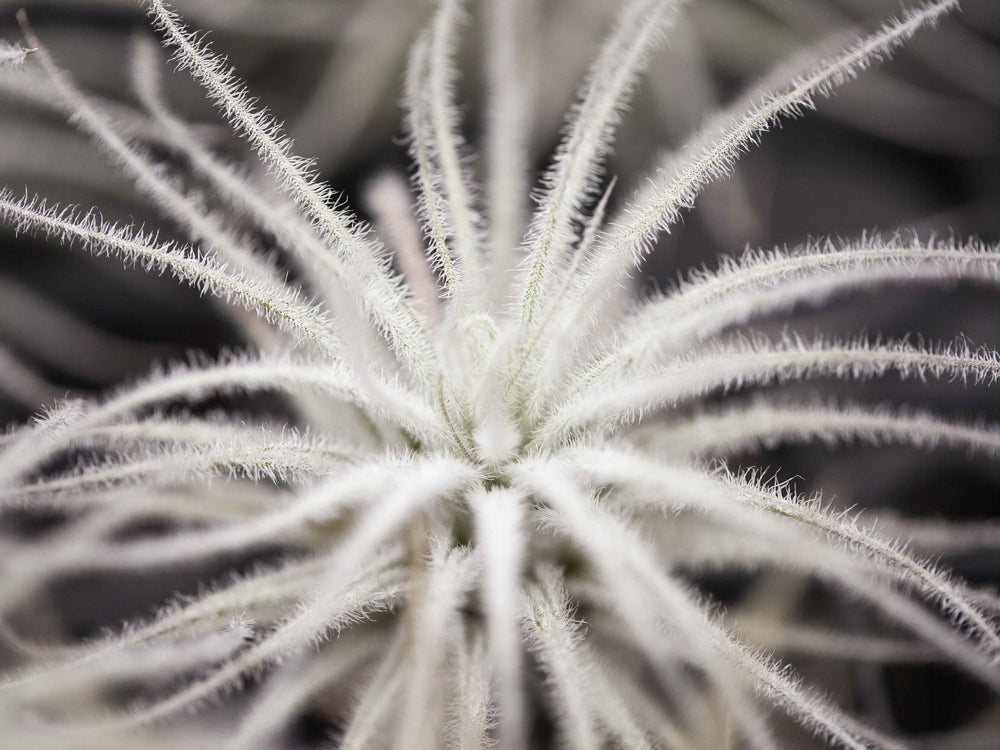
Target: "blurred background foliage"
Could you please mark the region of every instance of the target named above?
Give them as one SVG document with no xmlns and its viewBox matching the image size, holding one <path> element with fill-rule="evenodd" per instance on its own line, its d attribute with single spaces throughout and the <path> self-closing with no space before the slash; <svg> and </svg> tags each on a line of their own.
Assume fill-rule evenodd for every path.
<svg viewBox="0 0 1000 750">
<path fill-rule="evenodd" d="M 682 271 L 752 247 L 793 246 L 812 238 L 913 227 L 920 233 L 1000 241 L 1000 5 L 996 0 L 963 0 L 963 11 L 914 39 L 892 62 L 862 76 L 803 118 L 786 122 L 741 160 L 733 178 L 709 187 L 681 225 L 662 238 L 643 282 L 649 287 L 669 285 Z M 408 171 L 400 98 L 408 45 L 433 8 L 429 0 L 177 0 L 174 6 L 228 56 L 260 101 L 285 122 L 300 154 L 316 158 L 323 172 L 363 216 L 366 181 L 382 170 Z M 5 231 L 0 238 L 0 416 L 6 424 L 23 420 L 58 396 L 99 390 L 145 372 L 153 362 L 243 345 L 216 307 L 172 280 Z M 800 50 L 859 30 L 900 9 L 898 0 L 692 0 L 634 100 L 607 171 L 620 177 L 615 200 L 624 199 L 662 150 L 677 147 L 705 116 Z M 774 448 L 738 462 L 760 466 L 848 506 L 888 508 L 903 515 L 996 519 L 1000 469 L 989 461 L 943 451 L 930 457 L 907 448 Z M 108 218 L 144 224 L 168 238 L 176 232 L 90 142 L 72 128 L 30 59 L 24 70 L 0 73 L 0 179 L 8 188 L 100 210 Z M 138 105 L 128 77 L 131 37 L 152 32 L 134 0 L 0 0 L 0 38 L 17 40 L 14 11 L 25 6 L 39 33 L 78 82 L 114 112 L 120 125 L 183 174 L 184 168 Z M 949 341 L 960 331 L 974 343 L 1000 348 L 1000 300 L 995 289 L 970 283 L 944 289 L 919 286 L 853 293 L 795 314 L 797 330 L 835 336 L 861 332 Z M 992 747 L 1000 709 L 974 687 L 938 667 L 822 666 L 821 682 L 853 691 L 859 710 L 904 733 L 965 728 L 969 747 Z M 530 150 L 537 171 L 546 164 L 579 81 L 620 4 L 613 0 L 537 0 L 522 40 L 530 90 Z M 941 414 L 1000 421 L 1000 389 L 878 380 L 864 385 L 825 382 L 816 388 L 866 403 L 921 404 Z M 187 76 L 173 73 L 164 57 L 164 84 L 169 105 L 209 144 L 234 162 L 257 168 Z M 460 92 L 467 140 L 475 147 L 483 141 L 482 33 L 471 2 L 469 28 L 462 41 Z M 765 577 L 740 593 L 814 609 L 816 618 L 864 619 L 865 614 L 809 592 L 809 584 Z M 1000 584 L 1000 557 L 977 553 L 946 557 L 946 562 L 974 582 Z M 124 617 L 142 605 L 118 601 L 110 610 Z M 813 680 L 816 665 L 797 664 Z M 713 583 L 722 598 L 731 582 Z M 258 174 L 262 192 L 270 189 L 266 174 Z M 781 323 L 757 326 L 777 334 Z"/>
</svg>

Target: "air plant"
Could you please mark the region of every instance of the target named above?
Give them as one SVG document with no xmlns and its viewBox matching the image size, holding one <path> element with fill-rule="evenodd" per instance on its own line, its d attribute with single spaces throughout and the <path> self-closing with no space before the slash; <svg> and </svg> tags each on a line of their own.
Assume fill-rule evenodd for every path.
<svg viewBox="0 0 1000 750">
<path fill-rule="evenodd" d="M 487 180 L 476 186 L 454 96 L 460 2 L 445 0 L 411 49 L 405 89 L 413 190 L 391 173 L 372 182 L 367 199 L 385 245 L 349 211 L 227 65 L 161 0 L 147 0 L 161 38 L 269 170 L 281 192 L 264 197 L 250 177 L 217 158 L 170 110 L 160 92 L 155 46 L 139 39 L 133 65 L 135 88 L 172 160 L 161 163 L 61 69 L 21 15 L 28 46 L 74 120 L 191 241 L 165 241 L 141 227 L 111 224 L 95 210 L 49 205 L 41 198 L 0 194 L 0 213 L 11 226 L 175 277 L 220 300 L 248 340 L 247 351 L 167 367 L 99 399 L 66 399 L 4 437 L 0 462 L 4 508 L 60 518 L 43 533 L 10 535 L 0 578 L 4 640 L 24 657 L 0 688 L 0 737 L 8 747 L 281 746 L 304 707 L 320 705 L 330 747 L 544 746 L 653 748 L 771 747 L 804 741 L 784 716 L 820 741 L 852 748 L 902 746 L 880 727 L 868 725 L 761 647 L 884 661 L 941 661 L 998 691 L 997 597 L 956 579 L 876 526 L 764 475 L 730 470 L 724 460 L 738 448 L 781 441 L 848 440 L 956 447 L 996 455 L 998 429 L 904 409 L 780 398 L 769 387 L 821 377 L 997 380 L 1000 355 L 963 344 L 926 347 L 906 341 L 832 340 L 739 333 L 755 317 L 821 301 L 838 292 L 901 280 L 1000 282 L 999 249 L 976 242 L 926 241 L 904 234 L 749 253 L 646 299 L 633 300 L 628 279 L 708 183 L 728 176 L 737 158 L 782 117 L 797 115 L 957 6 L 955 0 L 923 3 L 831 55 L 800 57 L 707 121 L 680 150 L 668 153 L 619 209 L 601 173 L 620 118 L 642 69 L 681 11 L 680 0 L 631 0 L 606 39 L 581 89 L 529 217 L 523 81 L 517 46 L 518 2 L 489 1 Z M 156 575 L 204 568 L 204 586 L 97 640 L 57 643 L 33 633 L 53 582 L 82 571 Z M 878 614 L 876 632 L 862 635 L 804 626 L 765 610 L 753 621 L 735 622 L 692 577 L 697 571 L 774 569 L 814 579 Z M 984 530 L 896 521 L 898 536 L 975 543 Z M 247 408 L 264 392 L 284 395 L 286 409 Z M 716 396 L 761 387 L 754 400 Z"/>
</svg>

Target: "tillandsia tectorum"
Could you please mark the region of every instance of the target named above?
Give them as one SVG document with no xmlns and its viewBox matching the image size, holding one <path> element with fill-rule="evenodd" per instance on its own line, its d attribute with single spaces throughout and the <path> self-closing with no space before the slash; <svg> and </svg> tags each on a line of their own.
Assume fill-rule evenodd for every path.
<svg viewBox="0 0 1000 750">
<path fill-rule="evenodd" d="M 1000 376 L 1000 354 L 964 345 L 740 333 L 753 320 L 842 292 L 897 280 L 1000 282 L 1000 249 L 974 241 L 923 241 L 906 234 L 811 242 L 797 249 L 750 253 L 637 302 L 626 283 L 707 184 L 728 176 L 736 160 L 782 118 L 799 114 L 957 7 L 955 0 L 920 3 L 838 48 L 800 56 L 704 123 L 681 149 L 667 153 L 619 206 L 601 172 L 624 109 L 647 61 L 683 12 L 682 0 L 633 0 L 625 5 L 590 68 L 529 214 L 525 99 L 517 32 L 523 0 L 487 0 L 485 181 L 476 185 L 454 95 L 461 2 L 445 0 L 412 46 L 404 89 L 413 184 L 389 174 L 372 181 L 367 199 L 376 229 L 359 222 L 212 48 L 161 0 L 147 0 L 158 35 L 271 174 L 279 190 L 266 198 L 253 177 L 225 163 L 169 107 L 161 91 L 156 45 L 138 38 L 132 68 L 135 92 L 148 113 L 143 137 L 126 129 L 56 61 L 21 13 L 25 43 L 0 47 L 0 64 L 43 69 L 63 109 L 190 241 L 164 241 L 144 228 L 106 222 L 96 208 L 59 206 L 4 191 L 0 213 L 11 227 L 176 277 L 221 301 L 249 344 L 242 353 L 170 366 L 97 399 L 65 399 L 2 438 L 0 476 L 5 510 L 59 517 L 40 533 L 9 533 L 0 576 L 0 636 L 20 658 L 0 687 L 0 744 L 4 747 L 295 747 L 295 720 L 309 706 L 323 719 L 324 747 L 768 748 L 826 743 L 854 748 L 903 746 L 888 727 L 858 717 L 832 689 L 797 677 L 780 654 L 884 663 L 941 662 L 1000 692 L 998 597 L 955 578 L 895 538 L 949 545 L 998 544 L 996 528 L 894 520 L 888 530 L 761 475 L 727 470 L 724 458 L 741 448 L 782 441 L 855 440 L 1000 453 L 998 429 L 913 410 L 781 397 L 784 386 L 815 378 L 870 379 L 885 375 L 992 383 Z M 59 642 L 33 631 L 59 614 L 51 583 L 80 571 L 158 575 L 190 567 L 212 571 L 201 588 L 96 640 Z M 786 571 L 817 582 L 872 613 L 868 633 L 796 622 L 777 607 L 736 619 L 696 584 L 694 571 Z M 236 408 L 267 392 L 283 395 L 285 407 L 261 418 Z M 34 377 L 0 358 L 4 372 Z M 750 388 L 757 397 L 718 398 Z"/>
</svg>

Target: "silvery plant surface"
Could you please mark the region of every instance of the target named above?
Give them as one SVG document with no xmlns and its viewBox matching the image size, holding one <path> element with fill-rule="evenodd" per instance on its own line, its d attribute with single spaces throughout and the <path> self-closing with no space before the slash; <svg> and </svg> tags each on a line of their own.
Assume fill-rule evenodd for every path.
<svg viewBox="0 0 1000 750">
<path fill-rule="evenodd" d="M 0 748 L 666 748 L 992 748 L 1000 731 L 1000 598 L 980 570 L 974 583 L 941 562 L 963 553 L 989 563 L 1000 549 L 1000 524 L 941 518 L 970 488 L 951 482 L 925 514 L 851 504 L 943 454 L 996 471 L 1000 434 L 983 395 L 955 414 L 941 395 L 954 380 L 980 395 L 1000 380 L 1000 353 L 949 330 L 943 341 L 874 327 L 876 312 L 939 287 L 974 288 L 995 306 L 1000 247 L 981 238 L 882 228 L 733 253 L 650 291 L 642 281 L 690 214 L 714 243 L 760 230 L 760 188 L 736 164 L 773 131 L 844 88 L 828 115 L 905 148 L 983 156 L 995 147 L 987 107 L 955 109 L 930 124 L 875 116 L 868 108 L 890 98 L 907 114 L 941 100 L 880 67 L 901 47 L 986 105 L 1000 101 L 995 80 L 968 70 L 997 54 L 974 24 L 957 27 L 957 0 L 911 3 L 859 28 L 856 3 L 647 0 L 589 4 L 590 24 L 568 3 L 504 0 L 338 4 L 317 0 L 186 2 L 51 2 L 63 14 L 144 10 L 147 29 L 66 35 L 54 53 L 31 23 L 45 6 L 17 13 L 22 35 L 0 43 L 4 172 L 31 176 L 0 192 L 0 219 L 28 250 L 97 257 L 0 278 L 0 376 L 4 398 L 25 414 L 0 439 Z M 189 307 L 210 308 L 213 329 L 177 336 L 193 348 L 113 334 L 72 310 L 83 297 L 98 312 L 125 280 L 177 330 L 204 324 Z M 225 35 L 303 49 L 340 34 L 321 66 L 243 50 L 260 83 L 299 102 L 300 116 L 286 129 L 205 35 L 217 23 Z M 376 131 L 401 96 L 408 164 L 370 171 L 346 195 L 325 178 Z M 650 78 L 655 101 L 678 143 L 664 152 L 648 135 L 615 143 L 651 58 L 673 50 Z M 815 315 L 845 297 L 871 307 L 853 333 L 821 333 Z M 701 59 L 735 72 L 769 68 L 724 106 Z M 128 38 L 127 100 L 107 88 L 122 75 L 98 54 Z M 593 53 L 574 99 L 562 57 Z M 955 715 L 921 723 L 917 706 L 952 700 Z M 179 74 L 194 81 L 208 104 L 177 96 Z M 797 475 L 796 451 L 812 444 L 811 481 Z M 555 151 L 541 162 L 536 144 L 546 126 Z M 878 398 L 878 384 L 901 381 L 897 399 Z M 552 101 L 569 105 L 558 137 Z M 160 276 L 195 290 L 171 297 Z M 854 470 L 827 451 L 865 457 Z M 837 491 L 804 491 L 818 476 Z M 58 125 L 68 119 L 89 144 Z"/>
</svg>

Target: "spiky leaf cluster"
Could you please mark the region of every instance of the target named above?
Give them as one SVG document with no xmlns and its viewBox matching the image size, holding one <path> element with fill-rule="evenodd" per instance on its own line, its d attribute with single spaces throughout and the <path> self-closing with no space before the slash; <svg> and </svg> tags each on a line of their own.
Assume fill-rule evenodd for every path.
<svg viewBox="0 0 1000 750">
<path fill-rule="evenodd" d="M 708 121 L 616 206 L 601 169 L 643 66 L 683 11 L 681 0 L 631 0 L 594 60 L 529 213 L 524 97 L 517 45 L 520 2 L 488 1 L 489 138 L 482 189 L 475 182 L 456 104 L 454 54 L 464 9 L 446 0 L 413 45 L 405 90 L 413 185 L 388 175 L 373 183 L 369 198 L 378 232 L 359 221 L 220 57 L 161 0 L 148 0 L 149 14 L 163 42 L 255 152 L 281 189 L 265 198 L 250 177 L 219 160 L 168 107 L 160 92 L 155 45 L 137 41 L 132 74 L 152 130 L 177 158 L 161 165 L 59 66 L 22 16 L 32 64 L 43 68 L 67 113 L 190 241 L 166 243 L 140 227 L 112 225 L 93 208 L 58 207 L 0 192 L 0 214 L 9 225 L 176 277 L 221 301 L 250 344 L 247 352 L 167 368 L 99 399 L 61 402 L 3 438 L 0 468 L 4 507 L 64 514 L 64 522 L 40 540 L 11 542 L 0 576 L 4 639 L 26 658 L 0 689 L 0 738 L 9 747 L 186 747 L 218 740 L 229 748 L 278 747 L 305 706 L 322 706 L 332 747 L 525 747 L 556 740 L 574 748 L 778 747 L 788 735 L 784 715 L 820 740 L 852 748 L 900 746 L 795 674 L 764 648 L 878 662 L 943 661 L 1000 691 L 997 598 L 955 579 L 871 522 L 719 462 L 734 450 L 786 441 L 861 441 L 954 446 L 995 456 L 1000 442 L 995 426 L 957 423 L 929 413 L 780 397 L 780 386 L 820 377 L 954 379 L 992 383 L 1000 376 L 1000 354 L 959 343 L 933 346 L 861 338 L 839 341 L 740 332 L 756 318 L 849 290 L 897 280 L 1000 282 L 1000 250 L 980 244 L 871 237 L 748 254 L 692 276 L 670 292 L 633 303 L 626 282 L 708 183 L 728 176 L 736 160 L 783 117 L 798 115 L 956 6 L 955 0 L 919 4 L 830 56 L 805 56 Z M 159 574 L 180 567 L 222 565 L 266 550 L 272 562 L 214 582 L 95 642 L 52 645 L 25 633 L 17 624 L 49 583 L 71 572 Z M 811 577 L 864 603 L 888 625 L 879 633 L 861 636 L 787 622 L 777 614 L 736 623 L 690 581 L 690 570 L 778 569 Z M 918 544 L 997 546 L 997 530 L 891 520 L 888 527 Z M 203 406 L 268 392 L 281 394 L 295 418 L 262 420 Z M 259 250 L 263 235 L 294 265 L 294 277 Z M 748 386 L 772 386 L 752 401 L 715 398 Z M 23 64 L 27 49 L 4 46 L 3 62 Z M 189 173 L 212 188 L 210 199 L 190 186 Z M 139 684 L 139 695 L 122 701 L 122 687 Z M 143 533 L 151 519 L 167 530 Z"/>
</svg>

